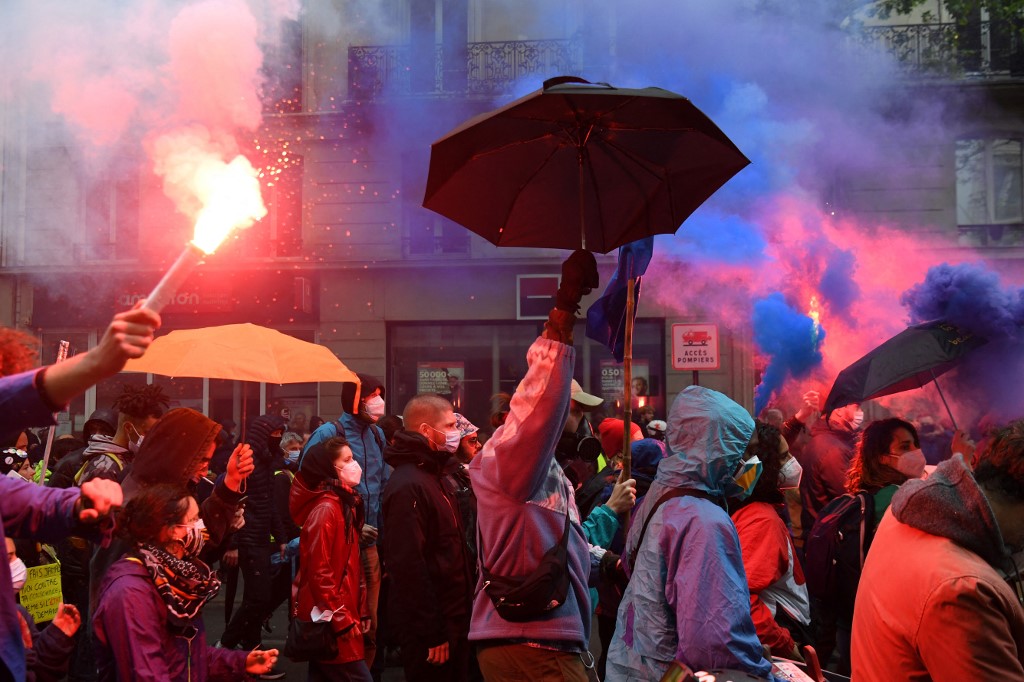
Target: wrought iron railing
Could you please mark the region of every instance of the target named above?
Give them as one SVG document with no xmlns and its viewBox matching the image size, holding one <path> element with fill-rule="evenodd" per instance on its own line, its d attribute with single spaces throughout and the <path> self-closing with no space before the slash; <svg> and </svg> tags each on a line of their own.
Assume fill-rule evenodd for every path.
<svg viewBox="0 0 1024 682">
<path fill-rule="evenodd" d="M 492 95 L 506 93 L 521 79 L 532 76 L 540 78 L 580 71 L 582 53 L 579 39 L 560 39 L 467 43 L 465 78 L 446 83 L 441 46 L 436 46 L 434 52 L 434 74 L 432 94 L 465 94 Z M 369 98 L 385 95 L 403 95 L 412 93 L 412 51 L 409 45 L 386 46 L 351 46 L 348 55 L 350 98 Z"/>
<path fill-rule="evenodd" d="M 861 27 L 856 35 L 859 42 L 884 49 L 908 72 L 921 76 L 943 76 L 976 75 L 988 76 L 1024 74 L 1024 53 L 1021 42 L 1021 27 L 1007 22 L 998 23 L 985 21 L 965 24 L 942 23 Z"/>
</svg>

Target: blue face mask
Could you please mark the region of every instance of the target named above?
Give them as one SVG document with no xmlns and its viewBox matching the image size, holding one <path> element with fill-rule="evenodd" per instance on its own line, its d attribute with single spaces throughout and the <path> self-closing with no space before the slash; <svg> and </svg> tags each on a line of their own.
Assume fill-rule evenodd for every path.
<svg viewBox="0 0 1024 682">
<path fill-rule="evenodd" d="M 741 501 L 747 499 L 752 493 L 760 477 L 763 470 L 763 464 L 756 455 L 742 463 L 733 480 L 740 489 L 740 491 L 730 496 Z"/>
<path fill-rule="evenodd" d="M 301 454 L 302 450 L 300 449 L 296 449 L 294 450 L 288 450 L 284 452 L 285 456 L 289 462 L 297 462 Z"/>
</svg>

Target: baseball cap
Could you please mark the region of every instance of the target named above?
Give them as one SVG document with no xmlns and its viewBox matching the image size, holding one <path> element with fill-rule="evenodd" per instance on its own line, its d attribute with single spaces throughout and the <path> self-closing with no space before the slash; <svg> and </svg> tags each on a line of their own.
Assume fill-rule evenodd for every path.
<svg viewBox="0 0 1024 682">
<path fill-rule="evenodd" d="M 595 407 L 603 403 L 603 399 L 588 393 L 584 392 L 580 384 L 574 379 L 571 385 L 571 399 L 587 407 Z"/>
</svg>

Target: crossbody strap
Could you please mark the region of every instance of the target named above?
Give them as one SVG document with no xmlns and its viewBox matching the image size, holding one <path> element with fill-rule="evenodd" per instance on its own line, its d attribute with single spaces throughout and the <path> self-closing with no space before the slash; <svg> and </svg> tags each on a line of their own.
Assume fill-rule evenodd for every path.
<svg viewBox="0 0 1024 682">
<path fill-rule="evenodd" d="M 493 576 L 490 570 L 485 567 L 482 561 L 483 549 L 482 536 L 480 530 L 480 524 L 476 523 L 476 528 L 477 544 L 478 548 L 477 555 L 477 561 L 479 573 L 483 578 L 485 583 L 489 582 Z M 559 543 L 563 552 L 567 550 L 569 536 L 571 525 L 569 511 L 569 501 L 567 498 L 566 505 L 565 522 L 562 536 Z"/>
<path fill-rule="evenodd" d="M 652 507 L 644 522 L 637 540 L 636 544 L 629 554 L 629 568 L 631 574 L 635 565 L 637 556 L 642 545 L 649 524 L 653 518 L 657 510 L 666 502 L 671 499 L 679 497 L 687 496 L 710 500 L 718 504 L 718 498 L 704 491 L 695 489 L 679 488 L 673 488 L 666 491 L 655 503 Z"/>
<path fill-rule="evenodd" d="M 338 582 L 343 585 L 351 559 L 352 553 L 359 543 L 359 533 L 357 530 L 355 541 L 350 543 L 349 552 L 344 565 L 342 575 Z M 298 617 L 298 592 L 296 588 L 294 592 L 292 602 L 292 614 L 293 618 Z M 300 578 L 302 571 L 301 561 L 300 566 L 296 574 L 295 582 L 301 582 Z M 343 503 L 342 505 L 343 517 L 345 512 Z M 361 617 L 361 613 L 357 614 Z"/>
</svg>

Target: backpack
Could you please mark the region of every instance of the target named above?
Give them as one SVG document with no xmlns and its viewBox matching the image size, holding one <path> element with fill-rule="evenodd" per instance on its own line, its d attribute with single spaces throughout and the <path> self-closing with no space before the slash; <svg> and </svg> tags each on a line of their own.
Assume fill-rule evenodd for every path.
<svg viewBox="0 0 1024 682">
<path fill-rule="evenodd" d="M 832 500 L 822 508 L 805 543 L 804 551 L 805 555 L 804 570 L 809 595 L 823 607 L 848 622 L 852 619 L 854 602 L 863 565 L 877 526 L 875 518 L 874 499 L 870 493 L 862 492 L 855 495 L 847 494 Z"/>
</svg>

